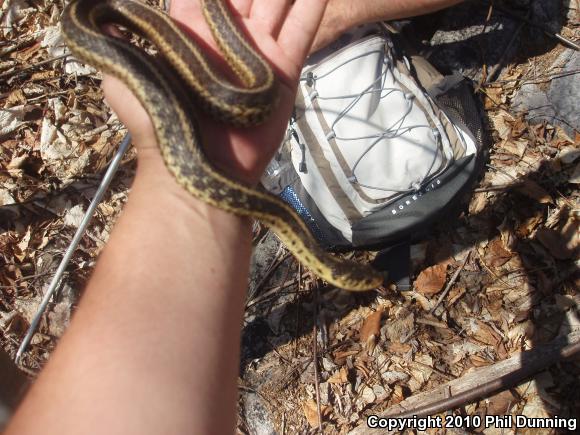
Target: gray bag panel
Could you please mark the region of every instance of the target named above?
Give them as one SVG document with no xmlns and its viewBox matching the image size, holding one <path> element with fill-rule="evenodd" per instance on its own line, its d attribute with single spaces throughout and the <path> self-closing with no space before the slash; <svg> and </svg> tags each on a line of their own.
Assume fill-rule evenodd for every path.
<svg viewBox="0 0 580 435">
<path fill-rule="evenodd" d="M 388 207 L 364 218 L 353 225 L 353 238 L 352 247 L 359 248 L 378 247 L 382 245 L 388 245 L 410 237 L 414 238 L 423 236 L 435 222 L 452 209 L 461 195 L 470 188 L 477 175 L 476 166 L 478 160 L 471 155 L 454 162 L 445 173 L 438 177 L 432 184 L 435 188 L 426 192 L 407 195 Z"/>
</svg>

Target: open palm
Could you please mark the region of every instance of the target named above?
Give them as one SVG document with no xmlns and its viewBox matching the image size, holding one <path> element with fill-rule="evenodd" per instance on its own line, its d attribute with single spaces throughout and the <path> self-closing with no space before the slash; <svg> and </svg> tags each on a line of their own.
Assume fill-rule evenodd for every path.
<svg viewBox="0 0 580 435">
<path fill-rule="evenodd" d="M 242 29 L 273 67 L 279 80 L 280 100 L 271 117 L 262 125 L 244 129 L 225 126 L 203 116 L 200 123 L 203 127 L 201 133 L 206 153 L 212 162 L 231 176 L 245 182 L 255 184 L 280 143 L 293 106 L 297 80 L 303 63 L 315 35 L 326 5 L 327 0 L 230 0 L 230 6 Z M 107 100 L 133 135 L 135 143 L 141 152 L 152 148 L 153 128 L 146 113 L 124 85 L 112 77 L 106 77 L 103 84 Z M 201 12 L 201 7 L 198 0 L 172 0 L 170 15 L 181 24 L 186 31 L 194 33 L 211 47 L 216 47 Z"/>
</svg>

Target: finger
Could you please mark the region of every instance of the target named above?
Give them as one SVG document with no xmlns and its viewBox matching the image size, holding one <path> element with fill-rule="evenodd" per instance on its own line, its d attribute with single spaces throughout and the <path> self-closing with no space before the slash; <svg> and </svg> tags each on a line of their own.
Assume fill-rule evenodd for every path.
<svg viewBox="0 0 580 435">
<path fill-rule="evenodd" d="M 251 8 L 250 17 L 253 21 L 260 23 L 261 29 L 277 38 L 278 34 L 284 22 L 284 18 L 285 18 L 291 5 L 291 0 L 254 0 Z"/>
<path fill-rule="evenodd" d="M 193 39 L 197 41 L 203 41 L 215 50 L 216 46 L 209 27 L 204 17 L 200 2 L 199 1 L 185 0 L 172 0 L 170 6 L 170 16 L 181 25 L 180 27 Z"/>
<path fill-rule="evenodd" d="M 327 4 L 327 0 L 296 0 L 291 8 L 279 33 L 278 39 L 278 43 L 285 52 L 289 59 L 298 65 L 302 64 L 308 53 L 313 40 L 315 36 Z"/>
<path fill-rule="evenodd" d="M 244 18 L 248 18 L 250 16 L 250 12 L 252 7 L 253 0 L 231 0 L 231 4 L 234 9 L 235 10 L 236 10 L 239 15 Z"/>
<path fill-rule="evenodd" d="M 176 0 L 172 0 L 170 3 L 169 13 L 172 17 L 186 19 L 186 17 L 195 16 L 201 16 L 201 8 L 199 2 L 195 1 Z"/>
<path fill-rule="evenodd" d="M 106 100 L 113 109 L 121 121 L 131 132 L 136 143 L 143 144 L 150 141 L 150 138 L 155 136 L 155 134 L 147 113 L 137 98 L 123 82 L 114 76 L 108 75 L 104 75 L 102 85 Z"/>
</svg>

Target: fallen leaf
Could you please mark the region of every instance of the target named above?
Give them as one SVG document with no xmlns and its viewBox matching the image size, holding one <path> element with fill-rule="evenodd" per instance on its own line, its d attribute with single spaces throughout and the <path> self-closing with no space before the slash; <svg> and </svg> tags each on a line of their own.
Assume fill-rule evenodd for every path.
<svg viewBox="0 0 580 435">
<path fill-rule="evenodd" d="M 429 248 L 429 253 L 432 263 L 439 264 L 447 266 L 455 262 L 454 257 L 453 247 L 450 240 L 446 237 L 434 240 L 430 243 Z"/>
<path fill-rule="evenodd" d="M 525 219 L 516 229 L 516 233 L 518 237 L 522 238 L 526 238 L 533 233 L 536 228 L 542 223 L 543 219 L 542 215 L 536 215 Z"/>
<path fill-rule="evenodd" d="M 383 380 L 387 385 L 391 385 L 399 382 L 403 383 L 407 381 L 408 380 L 410 376 L 406 373 L 398 371 L 389 370 L 387 371 L 381 372 L 381 376 Z"/>
<path fill-rule="evenodd" d="M 50 71 L 45 71 L 34 73 L 31 76 L 31 81 L 41 81 L 56 77 L 56 71 L 52 70 L 48 70 Z"/>
<path fill-rule="evenodd" d="M 346 368 L 347 367 L 342 367 L 334 373 L 328 380 L 327 382 L 334 384 L 344 384 L 348 383 L 348 372 Z"/>
<path fill-rule="evenodd" d="M 355 355 L 359 353 L 359 350 L 352 350 L 348 351 L 339 351 L 333 354 L 334 360 L 337 365 L 341 365 L 345 363 L 347 358 L 351 356 Z"/>
<path fill-rule="evenodd" d="M 427 295 L 435 294 L 441 291 L 446 281 L 446 266 L 442 264 L 438 265 L 432 266 L 421 272 L 415 281 L 415 286 L 418 292 Z"/>
<path fill-rule="evenodd" d="M 359 334 L 361 344 L 365 345 L 372 341 L 375 341 L 379 335 L 380 329 L 380 324 L 382 313 L 382 308 L 381 308 L 369 314 L 364 321 L 362 326 L 360 330 L 360 336 Z"/>
<path fill-rule="evenodd" d="M 82 221 L 85 213 L 81 204 L 74 206 L 67 211 L 64 217 L 64 225 L 72 227 L 78 227 Z"/>
<path fill-rule="evenodd" d="M 556 158 L 561 160 L 565 164 L 569 164 L 573 163 L 576 159 L 580 157 L 580 149 L 574 146 L 564 146 L 558 153 Z"/>
<path fill-rule="evenodd" d="M 69 323 L 71 314 L 71 307 L 69 303 L 65 302 L 58 302 L 48 314 L 48 318 L 49 334 L 55 337 L 61 337 Z"/>
<path fill-rule="evenodd" d="M 470 202 L 469 207 L 469 213 L 472 215 L 476 215 L 480 213 L 488 207 L 489 200 L 487 192 L 476 192 L 473 196 Z"/>
<path fill-rule="evenodd" d="M 485 263 L 490 267 L 495 268 L 500 267 L 510 260 L 513 254 L 511 252 L 504 248 L 502 240 L 498 238 L 499 239 L 495 239 L 489 243 L 486 249 L 484 259 Z"/>
<path fill-rule="evenodd" d="M 521 346 L 521 344 L 526 342 L 534 337 L 534 333 L 536 328 L 533 322 L 529 320 L 523 322 L 515 323 L 514 325 L 513 320 L 509 323 L 512 325 L 506 335 L 509 340 L 511 351 L 517 351 Z M 511 318 L 510 314 L 505 317 Z"/>
<path fill-rule="evenodd" d="M 552 280 L 548 278 L 548 276 L 542 271 L 540 270 L 536 272 L 537 279 L 536 280 L 536 286 L 540 292 L 544 294 L 545 295 L 549 295 L 552 293 L 552 289 L 554 284 Z"/>
<path fill-rule="evenodd" d="M 474 367 L 482 367 L 490 365 L 490 362 L 488 358 L 475 354 L 477 355 L 471 355 L 469 356 L 469 360 Z"/>
<path fill-rule="evenodd" d="M 545 227 L 540 228 L 536 233 L 536 237 L 539 241 L 550 253 L 554 257 L 561 260 L 569 259 L 573 257 L 578 249 L 580 238 L 578 224 L 572 217 L 565 225 L 561 232 Z"/>
<path fill-rule="evenodd" d="M 573 184 L 580 184 L 580 163 L 578 163 L 575 167 L 568 181 Z"/>
<path fill-rule="evenodd" d="M 376 397 L 376 402 L 379 403 L 384 401 L 388 398 L 391 391 L 390 389 L 387 389 L 380 385 L 374 385 L 372 388 L 374 393 Z"/>
<path fill-rule="evenodd" d="M 382 337 L 386 340 L 393 342 L 398 342 L 405 341 L 413 332 L 415 328 L 415 317 L 413 313 L 403 309 L 393 318 L 389 319 L 381 329 Z"/>
<path fill-rule="evenodd" d="M 31 238 L 31 227 L 29 227 L 24 235 L 17 244 L 18 247 L 22 253 L 25 253 L 29 247 L 30 242 Z"/>
<path fill-rule="evenodd" d="M 18 128 L 25 123 L 24 118 L 27 113 L 34 109 L 34 106 L 30 105 L 20 105 L 5 109 L 0 109 L 0 136 L 6 135 L 14 131 Z"/>
<path fill-rule="evenodd" d="M 13 157 L 7 166 L 7 169 L 20 169 L 28 157 L 25 153 L 23 155 L 15 157 Z"/>
<path fill-rule="evenodd" d="M 372 388 L 368 386 L 365 386 L 363 390 L 361 396 L 360 396 L 363 402 L 368 405 L 373 403 L 375 402 L 377 398 Z"/>
<path fill-rule="evenodd" d="M 423 311 L 429 311 L 433 308 L 434 304 L 431 300 L 422 294 L 416 291 L 410 291 L 405 294 L 413 298 L 420 306 Z"/>
<path fill-rule="evenodd" d="M 532 396 L 531 394 L 521 411 L 521 415 L 524 415 L 529 418 L 540 419 L 549 419 L 550 415 L 546 409 L 546 405 L 543 401 L 540 395 L 536 391 L 536 395 Z M 532 433 L 531 431 L 527 433 Z"/>
<path fill-rule="evenodd" d="M 410 364 L 409 369 L 411 377 L 405 384 L 413 391 L 418 391 L 422 386 L 426 384 L 431 377 L 433 373 L 432 364 L 433 366 L 433 359 L 429 355 L 423 354 L 417 354 L 414 359 L 414 362 Z"/>
<path fill-rule="evenodd" d="M 500 87 L 489 87 L 485 89 L 484 96 L 484 104 L 486 109 L 489 110 L 499 106 L 502 102 L 502 98 L 504 93 L 503 89 Z"/>
<path fill-rule="evenodd" d="M 551 196 L 545 189 L 535 182 L 529 179 L 525 179 L 523 182 L 517 185 L 516 190 L 520 193 L 543 204 L 550 204 L 554 202 Z"/>
<path fill-rule="evenodd" d="M 0 313 L 0 327 L 5 333 L 9 333 L 19 335 L 25 333 L 29 326 L 29 324 L 22 314 L 16 311 L 13 311 L 9 313 Z"/>
<path fill-rule="evenodd" d="M 34 299 L 33 298 L 29 299 L 17 299 L 14 304 L 15 308 L 22 317 L 30 324 L 36 315 L 37 313 L 40 302 L 41 302 L 39 297 Z"/>
<path fill-rule="evenodd" d="M 402 386 L 397 384 L 394 388 L 392 397 L 391 402 L 393 405 L 398 403 L 405 399 L 405 393 Z"/>
<path fill-rule="evenodd" d="M 476 343 L 471 340 L 468 340 L 460 342 L 452 343 L 449 347 L 450 356 L 451 358 L 450 363 L 454 365 L 465 358 L 479 353 L 483 351 L 484 347 L 480 343 Z M 457 370 L 461 370 L 461 368 L 456 366 Z"/>
<path fill-rule="evenodd" d="M 317 405 L 315 401 L 311 399 L 307 399 L 302 405 L 305 416 L 310 426 L 314 428 L 319 426 L 319 422 Z M 328 405 L 321 405 L 321 417 L 324 418 L 331 414 L 332 408 Z"/>
<path fill-rule="evenodd" d="M 5 190 L 1 189 L 3 190 L 0 190 L 0 207 L 7 205 L 13 204 L 15 203 L 15 199 L 14 198 L 9 191 Z"/>
<path fill-rule="evenodd" d="M 513 116 L 504 110 L 501 110 L 496 113 L 491 115 L 490 116 L 493 126 L 498 133 L 501 139 L 506 139 L 510 137 L 515 120 Z"/>
<path fill-rule="evenodd" d="M 529 128 L 529 124 L 526 122 L 524 120 L 520 115 L 513 123 L 512 125 L 512 129 L 510 133 L 511 137 L 515 137 L 516 138 L 522 136 Z"/>
<path fill-rule="evenodd" d="M 401 354 L 405 354 L 411 350 L 412 349 L 410 345 L 406 343 L 401 343 L 398 341 L 393 341 L 388 347 L 389 352 L 394 353 Z"/>
<path fill-rule="evenodd" d="M 6 100 L 6 107 L 8 107 L 16 105 L 22 105 L 26 103 L 26 98 L 21 88 L 17 88 L 13 90 L 12 90 L 8 96 Z"/>
<path fill-rule="evenodd" d="M 526 150 L 529 141 L 522 139 L 517 140 L 505 140 L 501 145 L 501 149 L 506 152 L 508 152 L 522 158 Z"/>
<path fill-rule="evenodd" d="M 447 306 L 451 306 L 460 298 L 466 293 L 466 288 L 463 286 L 455 286 L 449 293 L 447 304 Z"/>
<path fill-rule="evenodd" d="M 488 325 L 476 319 L 473 320 L 472 326 L 470 335 L 477 339 L 478 341 L 492 346 L 497 347 L 499 342 L 500 342 L 500 338 L 496 332 Z"/>
<path fill-rule="evenodd" d="M 507 215 L 498 227 L 497 227 L 500 232 L 500 237 L 504 248 L 509 252 L 513 252 L 516 247 L 517 241 L 514 231 L 514 227 L 512 223 L 508 220 Z"/>
</svg>

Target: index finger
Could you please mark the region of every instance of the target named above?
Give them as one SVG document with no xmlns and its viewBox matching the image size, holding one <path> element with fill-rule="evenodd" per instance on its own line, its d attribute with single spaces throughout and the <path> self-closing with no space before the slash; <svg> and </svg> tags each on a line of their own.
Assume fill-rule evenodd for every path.
<svg viewBox="0 0 580 435">
<path fill-rule="evenodd" d="M 312 43 L 317 31 L 327 4 L 327 0 L 296 0 L 290 9 L 282 26 L 278 38 L 278 44 L 284 51 L 290 60 L 299 65 L 301 65 L 308 54 Z"/>
</svg>

